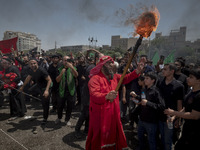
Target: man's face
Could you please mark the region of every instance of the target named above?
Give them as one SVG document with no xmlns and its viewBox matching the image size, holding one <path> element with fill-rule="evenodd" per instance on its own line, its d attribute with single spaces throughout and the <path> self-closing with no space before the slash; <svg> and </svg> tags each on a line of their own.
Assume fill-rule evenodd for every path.
<svg viewBox="0 0 200 150">
<path fill-rule="evenodd" d="M 144 82 L 146 86 L 148 86 L 153 85 L 155 80 L 154 80 L 147 76 L 145 76 L 145 78 Z"/>
<path fill-rule="evenodd" d="M 110 76 L 110 79 L 113 79 L 114 74 L 113 70 L 114 64 L 112 61 L 109 61 L 105 63 L 103 67 L 104 73 L 109 76 Z"/>
<path fill-rule="evenodd" d="M 58 57 L 54 57 L 53 59 L 52 57 L 52 61 L 54 64 L 58 64 L 59 60 L 59 58 Z"/>
<path fill-rule="evenodd" d="M 28 62 L 29 61 L 27 56 L 25 56 L 22 58 L 24 63 L 27 64 Z"/>
<path fill-rule="evenodd" d="M 2 59 L 1 63 L 3 68 L 6 69 L 10 67 L 10 62 L 6 61 L 8 60 Z"/>
<path fill-rule="evenodd" d="M 170 70 L 168 65 L 165 65 L 162 71 L 164 77 L 166 77 L 172 75 L 173 75 L 174 71 L 175 70 Z"/>
<path fill-rule="evenodd" d="M 80 64 L 84 63 L 84 57 L 80 57 L 79 62 Z"/>
<path fill-rule="evenodd" d="M 187 77 L 187 82 L 188 86 L 191 86 L 192 87 L 197 84 L 200 84 L 200 79 L 198 79 L 193 75 L 190 74 L 188 78 Z"/>
<path fill-rule="evenodd" d="M 30 68 L 34 71 L 36 71 L 38 68 L 38 64 L 36 60 L 30 60 L 29 62 Z"/>
<path fill-rule="evenodd" d="M 174 63 L 177 69 L 177 71 L 180 71 L 182 67 L 181 68 L 181 63 L 176 61 L 175 63 Z"/>
<path fill-rule="evenodd" d="M 67 56 L 66 56 L 64 57 L 63 58 L 63 66 L 66 66 L 67 64 L 68 62 L 69 64 L 68 59 L 71 59 Z"/>
</svg>

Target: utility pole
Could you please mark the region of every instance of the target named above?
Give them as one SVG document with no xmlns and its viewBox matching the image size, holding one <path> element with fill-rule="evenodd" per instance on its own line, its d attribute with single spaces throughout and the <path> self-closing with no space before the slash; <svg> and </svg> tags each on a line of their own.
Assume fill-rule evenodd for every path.
<svg viewBox="0 0 200 150">
<path fill-rule="evenodd" d="M 96 37 L 96 41 L 94 38 L 94 37 L 89 38 L 91 37 L 88 38 L 89 44 L 89 48 L 94 46 L 93 43 L 94 41 L 95 43 L 95 50 L 96 48 L 96 43 L 98 42 Z"/>
<path fill-rule="evenodd" d="M 55 52 L 57 49 L 57 42 L 55 40 Z"/>
</svg>

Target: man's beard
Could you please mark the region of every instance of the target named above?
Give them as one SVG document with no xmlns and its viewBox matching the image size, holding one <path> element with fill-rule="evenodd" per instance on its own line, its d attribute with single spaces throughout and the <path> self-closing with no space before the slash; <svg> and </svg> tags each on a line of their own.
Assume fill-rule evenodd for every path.
<svg viewBox="0 0 200 150">
<path fill-rule="evenodd" d="M 109 77 L 109 80 L 112 80 L 114 76 L 113 70 L 111 69 L 109 69 L 105 66 L 103 66 L 104 73 Z"/>
</svg>

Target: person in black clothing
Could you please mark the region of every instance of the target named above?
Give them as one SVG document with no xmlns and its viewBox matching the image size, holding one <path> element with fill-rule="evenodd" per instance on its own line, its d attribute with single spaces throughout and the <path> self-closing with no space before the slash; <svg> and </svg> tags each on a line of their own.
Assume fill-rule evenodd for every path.
<svg viewBox="0 0 200 150">
<path fill-rule="evenodd" d="M 157 87 L 158 87 L 163 98 L 165 102 L 165 108 L 170 108 L 179 111 L 183 110 L 182 109 L 182 103 L 184 96 L 184 86 L 178 81 L 174 78 L 174 74 L 176 70 L 176 66 L 172 63 L 168 64 L 165 64 L 163 69 L 162 71 L 164 78 L 161 78 L 161 81 L 158 81 Z M 159 128 L 161 136 L 162 143 L 164 147 L 164 149 L 169 150 L 171 150 L 173 145 L 173 140 L 174 128 L 172 129 L 168 128 L 167 123 L 168 122 L 167 115 L 164 115 L 163 111 L 160 115 Z M 178 128 L 180 125 L 180 118 L 175 118 L 175 116 L 171 116 L 173 117 L 170 117 L 170 122 L 173 122 L 175 128 Z"/>
<path fill-rule="evenodd" d="M 57 124 L 61 122 L 62 117 L 63 113 L 63 109 L 66 107 L 65 112 L 66 110 L 65 121 L 65 122 L 67 126 L 71 126 L 72 125 L 70 121 L 71 114 L 75 103 L 76 89 L 75 81 L 78 75 L 78 72 L 76 71 L 76 67 L 74 67 L 72 63 L 73 61 L 68 56 L 64 56 L 63 59 L 63 65 L 57 69 L 56 81 L 59 83 L 59 94 L 57 111 L 58 117 L 55 122 L 55 124 Z"/>
<path fill-rule="evenodd" d="M 74 135 L 78 138 L 82 138 L 81 137 L 80 129 L 84 122 L 85 122 L 85 124 L 84 133 L 88 134 L 89 124 L 89 103 L 90 97 L 89 92 L 88 83 L 90 79 L 89 77 L 90 71 L 91 69 L 95 67 L 95 64 L 94 64 L 92 59 L 87 61 L 89 61 L 89 63 L 86 67 L 84 72 L 86 73 L 83 74 L 85 79 L 82 86 L 82 90 L 81 95 L 82 99 L 81 108 L 81 115 L 80 115 L 75 127 L 75 129 L 76 135 Z"/>
<path fill-rule="evenodd" d="M 52 83 L 52 81 L 47 71 L 43 68 L 38 66 L 38 63 L 36 59 L 35 58 L 31 58 L 29 62 L 31 68 L 29 74 L 26 78 L 24 82 L 24 83 L 20 89 L 22 92 L 26 84 L 32 79 L 35 84 L 36 84 L 38 89 L 40 92 L 40 96 L 43 108 L 43 119 L 42 124 L 46 124 L 48 118 L 49 112 L 49 108 L 50 96 L 49 98 L 50 92 L 50 87 Z"/>
<path fill-rule="evenodd" d="M 177 68 L 175 74 L 174 73 L 174 78 L 179 81 L 184 85 L 184 87 L 185 95 L 188 91 L 187 78 L 187 76 L 186 75 L 182 73 L 182 70 L 185 65 L 184 60 L 183 60 L 179 58 L 177 58 L 175 62 L 176 68 Z"/>
<path fill-rule="evenodd" d="M 77 91 L 77 99 L 78 103 L 76 105 L 82 104 L 81 103 L 82 95 L 81 97 L 82 93 L 81 95 L 83 84 L 84 86 L 84 82 L 85 78 L 84 80 L 84 74 L 83 76 L 85 69 L 85 60 L 83 56 L 80 56 L 78 62 L 79 60 L 79 64 L 77 66 L 78 77 L 77 78 L 78 82 Z"/>
<path fill-rule="evenodd" d="M 181 138 L 178 141 L 175 146 L 175 150 L 190 150 L 188 149 L 194 150 L 198 150 L 199 148 L 200 128 L 200 69 L 194 69 L 192 70 L 191 70 L 188 79 L 187 77 L 187 81 L 188 85 L 192 87 L 192 89 L 185 97 L 184 103 L 184 107 L 183 111 L 180 112 L 172 109 L 167 109 L 165 110 L 165 114 L 172 116 L 176 115 L 174 116 L 180 117 L 184 119 L 184 121 Z"/>
<path fill-rule="evenodd" d="M 52 63 L 49 67 L 48 72 L 50 76 L 53 83 L 52 89 L 51 91 L 52 105 L 53 107 L 51 111 L 54 112 L 57 110 L 58 93 L 58 91 L 59 85 L 56 80 L 58 67 L 59 60 L 59 56 L 57 55 L 53 55 L 52 58 Z"/>
<path fill-rule="evenodd" d="M 12 118 L 10 118 L 10 120 L 14 120 L 17 116 L 21 117 L 25 115 L 26 109 L 25 103 L 23 98 L 21 97 L 21 93 L 20 93 L 16 90 L 18 87 L 17 85 L 13 90 L 11 87 L 11 93 L 9 94 L 10 100 L 9 99 L 10 105 L 10 114 Z M 4 75 L 11 73 L 15 73 L 17 75 L 14 80 L 15 83 L 17 84 L 19 83 L 21 78 L 19 70 L 17 67 L 11 64 L 12 61 L 6 56 L 4 56 L 1 63 L 3 68 Z M 4 79 L 4 82 L 9 84 L 10 86 L 10 80 L 8 79 Z"/>
<path fill-rule="evenodd" d="M 149 149 L 152 150 L 156 150 L 157 147 L 156 142 L 156 137 L 159 119 L 159 113 L 163 111 L 165 106 L 164 101 L 161 97 L 159 91 L 155 85 L 155 83 L 157 79 L 157 75 L 153 72 L 149 72 L 145 74 L 145 77 L 144 82 L 146 87 L 144 90 L 145 97 L 144 98 L 141 94 L 141 97 L 136 97 L 137 96 L 136 94 L 131 92 L 132 93 L 130 94 L 140 101 L 137 103 L 141 105 L 139 116 L 138 129 L 139 149 L 142 150 L 146 149 L 145 148 L 145 133 L 147 133 L 148 140 L 149 144 Z"/>
<path fill-rule="evenodd" d="M 22 58 L 22 60 L 17 57 L 15 57 L 15 60 L 19 61 L 18 62 L 22 67 L 21 74 L 21 78 L 22 82 L 24 82 L 29 73 L 30 69 L 28 62 L 29 64 L 29 57 L 27 55 L 23 55 Z M 30 94 L 29 88 L 31 87 L 31 81 L 25 86 L 24 91 L 25 93 Z M 25 100 L 25 101 L 30 102 L 30 96 L 26 95 L 24 96 Z"/>
<path fill-rule="evenodd" d="M 141 95 L 141 90 L 142 92 L 145 87 L 144 80 L 145 79 L 144 75 L 140 75 L 138 78 L 133 80 L 134 81 L 132 85 L 132 92 L 133 90 L 136 94 L 137 95 Z M 130 130 L 133 130 L 134 123 L 135 121 L 136 125 L 138 125 L 139 117 L 138 118 L 140 111 L 140 109 L 141 105 L 135 105 L 135 107 L 136 108 L 132 109 L 130 116 Z M 135 97 L 134 99 L 131 95 L 130 102 L 135 103 L 134 101 Z"/>
</svg>

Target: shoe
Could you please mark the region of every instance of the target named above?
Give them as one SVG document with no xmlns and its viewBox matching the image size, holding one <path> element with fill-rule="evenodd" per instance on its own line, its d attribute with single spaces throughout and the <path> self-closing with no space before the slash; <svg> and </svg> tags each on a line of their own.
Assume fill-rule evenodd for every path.
<svg viewBox="0 0 200 150">
<path fill-rule="evenodd" d="M 75 137 L 78 139 L 80 139 L 82 136 L 81 132 L 79 131 L 75 131 Z"/>
<path fill-rule="evenodd" d="M 43 119 L 42 123 L 40 124 L 45 125 L 47 123 L 47 119 Z"/>
<path fill-rule="evenodd" d="M 58 117 L 55 122 L 55 124 L 57 124 L 61 123 L 60 119 Z"/>
<path fill-rule="evenodd" d="M 67 126 L 71 127 L 72 125 L 73 124 L 69 121 L 67 121 L 65 122 Z"/>
<path fill-rule="evenodd" d="M 17 119 L 19 117 L 17 116 L 13 117 L 12 117 L 8 119 L 8 121 L 12 121 Z"/>
</svg>

